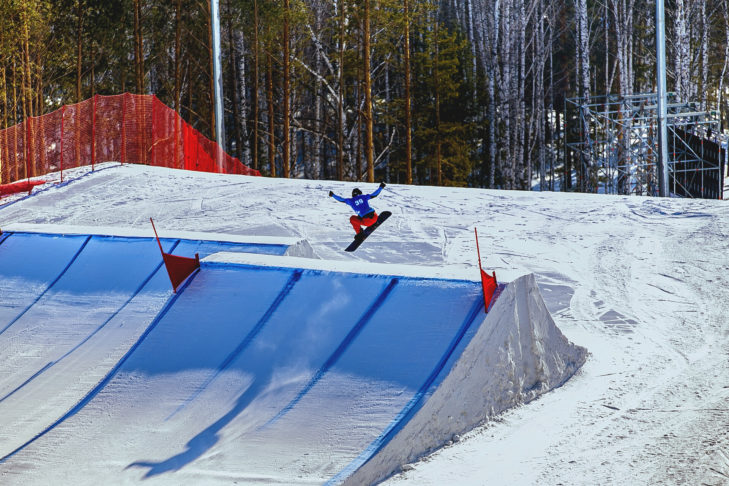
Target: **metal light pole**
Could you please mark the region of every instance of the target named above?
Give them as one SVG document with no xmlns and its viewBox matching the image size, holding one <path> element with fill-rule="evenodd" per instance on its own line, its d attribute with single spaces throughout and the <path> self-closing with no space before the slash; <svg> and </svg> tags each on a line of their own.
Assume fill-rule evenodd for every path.
<svg viewBox="0 0 729 486">
<path fill-rule="evenodd" d="M 665 19 L 664 0 L 656 0 L 656 20 L 657 76 L 657 81 L 658 133 L 658 163 L 659 197 L 667 197 L 669 192 L 668 156 L 667 137 L 667 107 L 666 74 L 665 33 Z"/>
<path fill-rule="evenodd" d="M 210 0 L 211 10 L 211 21 L 212 39 L 213 61 L 214 92 L 215 128 L 216 141 L 221 149 L 217 151 L 217 157 L 218 167 L 222 166 L 222 152 L 225 146 L 225 135 L 223 117 L 223 87 L 221 61 L 221 54 L 219 4 L 218 0 Z"/>
</svg>

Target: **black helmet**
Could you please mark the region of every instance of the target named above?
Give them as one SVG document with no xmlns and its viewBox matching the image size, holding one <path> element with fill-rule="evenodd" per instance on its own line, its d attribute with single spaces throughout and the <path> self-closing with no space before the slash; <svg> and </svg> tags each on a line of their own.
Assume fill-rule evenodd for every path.
<svg viewBox="0 0 729 486">
<path fill-rule="evenodd" d="M 361 195 L 362 195 L 362 191 L 360 189 L 356 188 L 352 190 L 352 196 L 353 198 L 358 196 Z"/>
</svg>

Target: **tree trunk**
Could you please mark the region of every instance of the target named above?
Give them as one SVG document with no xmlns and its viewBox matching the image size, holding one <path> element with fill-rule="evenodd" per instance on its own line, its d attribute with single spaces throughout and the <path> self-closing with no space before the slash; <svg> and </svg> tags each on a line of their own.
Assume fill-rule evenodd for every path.
<svg viewBox="0 0 729 486">
<path fill-rule="evenodd" d="M 357 129 L 356 133 L 357 139 L 357 145 L 355 159 L 355 174 L 354 181 L 361 181 L 362 171 L 361 163 L 362 157 L 362 114 L 361 109 L 357 109 Z M 355 83 L 355 98 L 358 108 L 361 106 L 361 98 L 362 96 L 360 91 L 362 83 L 358 80 L 361 79 L 361 68 L 358 68 L 358 79 Z"/>
<path fill-rule="evenodd" d="M 466 14 L 465 15 L 467 37 L 471 48 L 471 69 L 472 83 L 470 87 L 472 91 L 473 101 L 475 105 L 478 102 L 477 71 L 477 65 L 478 55 L 477 50 L 479 45 L 476 32 L 474 28 L 473 0 L 466 0 L 464 6 Z"/>
<path fill-rule="evenodd" d="M 92 99 L 95 95 L 95 67 L 94 69 L 95 63 L 95 55 L 94 42 L 92 38 L 89 45 L 90 57 L 90 83 L 89 81 L 90 89 L 90 96 Z"/>
<path fill-rule="evenodd" d="M 501 144 L 504 154 L 504 184 L 506 189 L 514 189 L 515 177 L 515 162 L 512 149 L 513 142 L 511 122 L 512 114 L 516 111 L 514 108 L 516 102 L 515 97 L 516 93 L 514 88 L 515 84 L 512 74 L 513 52 L 514 51 L 512 29 L 511 30 L 512 23 L 511 0 L 505 0 L 505 4 L 503 19 L 504 24 L 503 29 L 502 55 L 503 59 L 503 71 L 501 87 L 506 94 L 506 99 L 503 103 L 507 110 L 503 117 L 504 123 L 504 131 Z"/>
<path fill-rule="evenodd" d="M 36 71 L 36 86 L 35 91 L 36 95 L 36 99 L 35 103 L 37 116 L 42 116 L 44 113 L 44 107 L 43 76 L 43 66 L 41 54 L 41 49 L 36 49 L 36 65 L 35 63 Z"/>
<path fill-rule="evenodd" d="M 326 94 L 321 81 L 318 77 L 315 82 L 314 97 L 314 142 L 312 158 L 312 163 L 307 177 L 317 179 L 321 178 L 323 174 L 323 166 L 322 162 L 323 150 L 323 139 L 324 129 L 323 114 L 325 110 L 323 105 Z M 320 74 L 323 70 L 322 50 L 317 48 L 315 51 L 315 71 Z M 316 31 L 320 32 L 322 28 L 322 17 L 320 11 L 315 12 L 316 20 Z"/>
<path fill-rule="evenodd" d="M 29 22 L 28 18 L 29 14 L 27 10 L 28 7 L 24 7 L 23 18 L 23 36 L 22 40 L 23 58 L 23 96 L 25 111 L 26 109 L 24 118 L 34 116 L 33 107 L 32 82 L 32 77 L 30 53 L 30 39 Z"/>
<path fill-rule="evenodd" d="M 557 110 L 554 104 L 554 26 L 556 22 L 554 14 L 554 8 L 551 2 L 549 2 L 549 12 L 548 16 L 549 28 L 549 35 L 547 38 L 547 47 L 549 58 L 549 104 L 547 108 L 547 138 L 549 141 L 549 190 L 554 192 L 554 162 L 558 148 L 556 140 L 554 136 L 555 131 L 559 134 L 559 120 Z M 555 120 L 550 120 L 553 113 Z"/>
<path fill-rule="evenodd" d="M 210 139 L 218 143 L 220 142 L 216 137 L 215 99 L 216 83 L 214 71 L 214 57 L 212 35 L 213 37 L 212 26 L 212 7 L 209 1 L 205 0 L 207 19 L 207 34 L 209 66 L 209 115 Z"/>
<path fill-rule="evenodd" d="M 178 164 L 180 157 L 179 151 L 181 136 L 181 127 L 180 123 L 181 109 L 181 37 L 182 29 L 181 12 L 182 14 L 181 0 L 176 0 L 175 7 L 175 22 L 174 75 L 175 79 L 174 94 L 175 125 L 174 132 L 175 137 L 174 146 L 174 167 L 184 168 L 184 153 L 183 160 Z"/>
<path fill-rule="evenodd" d="M 685 6 L 685 0 L 676 0 L 675 15 L 675 32 L 674 36 L 675 48 L 674 57 L 675 61 L 674 65 L 675 73 L 675 88 L 678 99 L 681 103 L 689 100 L 690 66 L 690 40 L 688 32 L 688 23 L 687 14 Z"/>
<path fill-rule="evenodd" d="M 406 184 L 412 184 L 412 142 L 411 109 L 411 95 L 410 91 L 411 87 L 410 58 L 410 33 L 409 0 L 404 0 L 405 31 L 404 58 L 405 80 L 404 78 L 405 100 L 405 132 L 406 151 L 405 155 L 406 159 Z"/>
<path fill-rule="evenodd" d="M 370 0 L 364 0 L 363 37 L 363 56 L 364 60 L 363 67 L 363 85 L 365 100 L 364 114 L 365 128 L 365 153 L 367 169 L 367 181 L 371 183 L 374 182 L 374 176 L 373 153 L 374 146 L 373 137 L 373 118 L 371 77 L 370 42 Z"/>
<path fill-rule="evenodd" d="M 10 182 L 9 175 L 9 157 L 8 134 L 8 111 L 7 107 L 8 103 L 6 72 L 6 68 L 3 66 L 0 70 L 2 78 L 2 103 L 3 107 L 2 116 L 2 131 L 3 139 L 0 145 L 0 184 L 4 184 Z"/>
<path fill-rule="evenodd" d="M 528 190 L 529 186 L 527 165 L 530 163 L 525 159 L 526 127 L 526 97 L 525 93 L 526 77 L 526 28 L 528 23 L 525 5 L 525 0 L 518 0 L 519 4 L 517 27 L 518 74 L 517 97 L 517 122 L 515 125 L 516 152 L 514 158 L 517 165 L 517 188 L 523 190 Z"/>
<path fill-rule="evenodd" d="M 39 147 L 39 154 L 41 166 L 45 172 L 47 169 L 47 154 L 45 149 L 46 145 L 45 128 L 45 120 L 43 116 L 43 83 L 42 72 L 41 49 L 36 49 L 36 85 L 35 92 L 37 97 L 35 104 L 36 114 L 39 118 L 38 121 L 39 125 L 38 129 Z"/>
<path fill-rule="evenodd" d="M 174 68 L 175 77 L 174 98 L 174 106 L 175 110 L 179 115 L 181 108 L 181 46 L 182 24 L 181 16 L 182 12 L 181 0 L 176 0 L 175 9 L 175 45 Z"/>
<path fill-rule="evenodd" d="M 706 8 L 706 0 L 700 2 L 702 35 L 701 38 L 701 82 L 700 99 L 701 103 L 700 107 L 701 111 L 707 111 L 707 97 L 710 90 L 708 85 L 709 69 L 709 32 L 710 28 Z"/>
<path fill-rule="evenodd" d="M 2 129 L 8 128 L 8 101 L 7 90 L 6 69 L 4 66 L 0 71 L 2 74 L 2 93 L 3 99 L 2 97 L 3 109 L 3 120 Z"/>
<path fill-rule="evenodd" d="M 17 122 L 18 101 L 17 84 L 17 65 L 16 60 L 13 60 L 13 121 Z M 14 171 L 14 180 L 19 180 L 19 166 L 17 158 L 18 150 L 18 130 L 17 127 L 13 131 L 13 149 Z"/>
<path fill-rule="evenodd" d="M 236 153 L 238 158 L 246 165 L 250 165 L 250 148 L 247 142 L 248 138 L 243 135 L 243 128 L 248 124 L 246 123 L 248 110 L 246 92 L 246 68 L 245 47 L 243 33 L 239 31 L 233 32 L 234 28 L 230 24 L 229 30 L 230 56 L 233 110 L 234 120 L 234 138 L 236 142 Z M 230 12 L 230 3 L 228 3 L 229 10 Z"/>
<path fill-rule="evenodd" d="M 77 47 L 76 70 L 76 103 L 80 103 L 82 100 L 82 45 L 83 23 L 83 11 L 82 0 L 77 0 Z M 135 11 L 135 20 L 136 18 L 136 9 Z M 136 25 L 136 19 L 135 21 L 135 27 Z"/>
<path fill-rule="evenodd" d="M 344 163 L 345 123 L 344 100 L 344 65 L 345 43 L 345 10 L 343 2 L 337 2 L 340 9 L 339 30 L 339 55 L 338 78 L 339 78 L 337 98 L 337 126 L 338 136 L 337 159 L 336 176 L 337 180 L 344 180 Z"/>
<path fill-rule="evenodd" d="M 440 113 L 440 100 L 439 77 L 439 22 L 437 11 L 435 15 L 434 34 L 435 38 L 434 67 L 434 80 L 435 114 L 436 150 L 436 184 L 441 187 L 442 184 L 442 156 L 441 152 L 442 144 L 441 140 Z"/>
<path fill-rule="evenodd" d="M 284 12 L 283 35 L 282 43 L 283 45 L 283 61 L 282 65 L 283 73 L 283 105 L 282 109 L 283 127 L 283 152 L 282 156 L 283 172 L 283 178 L 290 178 L 290 70 L 289 61 L 290 57 L 289 24 L 290 11 L 289 0 L 283 0 L 284 4 Z"/>
<path fill-rule="evenodd" d="M 591 97 L 589 72 L 590 70 L 589 49 L 589 37 L 587 7 L 587 0 L 575 0 L 577 27 L 577 83 L 579 90 L 579 96 L 587 103 Z M 590 154 L 585 153 L 586 148 L 580 152 L 580 167 L 578 173 L 578 184 L 581 191 L 588 192 L 592 192 L 595 188 L 593 186 L 593 167 Z M 589 128 L 586 124 L 587 113 L 584 109 L 579 113 L 581 126 L 580 130 L 583 135 L 583 141 L 586 147 L 590 147 L 589 135 Z"/>
<path fill-rule="evenodd" d="M 254 62 L 253 71 L 253 90 L 252 94 L 253 116 L 252 124 L 253 132 L 253 143 L 252 150 L 253 168 L 258 171 L 258 163 L 259 133 L 258 129 L 259 117 L 259 101 L 258 97 L 259 91 L 259 41 L 258 37 L 259 23 L 258 0 L 254 0 L 254 15 L 253 38 L 253 58 Z"/>
<path fill-rule="evenodd" d="M 546 183 L 546 143 L 544 135 L 544 129 L 547 122 L 545 118 L 545 97 L 544 72 L 546 64 L 545 45 L 545 32 L 544 25 L 547 15 L 544 9 L 544 5 L 543 0 L 538 0 L 538 4 L 537 13 L 534 17 L 536 25 L 536 47 L 535 58 L 536 56 L 535 86 L 533 98 L 535 98 L 535 105 L 533 116 L 536 121 L 534 125 L 536 133 L 535 140 L 537 151 L 537 164 L 539 171 L 540 190 L 544 190 Z"/>
<path fill-rule="evenodd" d="M 235 156 L 245 164 L 249 166 L 249 162 L 244 158 L 243 153 L 242 132 L 240 127 L 241 123 L 241 119 L 245 120 L 245 106 L 246 100 L 245 96 L 239 97 L 240 82 L 245 83 L 245 57 L 244 44 L 241 32 L 236 32 L 234 37 L 233 18 L 231 4 L 231 0 L 227 0 L 226 4 L 228 19 L 227 32 L 229 52 L 229 81 L 231 89 L 233 124 L 233 138 L 235 142 Z M 240 45 L 240 59 L 239 61 L 238 50 Z"/>
<path fill-rule="evenodd" d="M 144 56 L 143 41 L 141 25 L 141 0 L 134 0 L 134 25 L 135 47 L 135 63 L 136 85 L 137 94 L 144 94 Z"/>
<path fill-rule="evenodd" d="M 25 135 L 26 161 L 26 177 L 31 177 L 35 175 L 32 169 L 34 165 L 32 162 L 34 157 L 32 150 L 33 148 L 34 133 L 32 131 L 33 124 L 29 118 L 33 116 L 32 109 L 32 92 L 29 51 L 29 33 L 27 19 L 27 13 L 24 10 L 22 47 L 23 53 L 23 62 L 22 66 L 23 76 L 22 82 L 23 108 L 23 118 L 24 122 L 28 123 L 28 130 L 24 131 Z"/>
<path fill-rule="evenodd" d="M 269 48 L 267 51 L 267 94 L 268 116 L 269 133 L 268 138 L 268 150 L 269 164 L 271 173 L 271 177 L 276 177 L 275 152 L 276 154 L 275 143 L 275 134 L 273 90 L 273 60 Z"/>
<path fill-rule="evenodd" d="M 490 53 L 488 63 L 488 85 L 487 85 L 489 108 L 488 109 L 488 122 L 489 126 L 488 139 L 490 163 L 488 181 L 489 187 L 495 187 L 496 177 L 496 167 L 500 165 L 500 160 L 498 159 L 496 126 L 497 122 L 497 114 L 496 79 L 498 75 L 498 46 L 500 26 L 501 22 L 500 17 L 500 0 L 496 0 L 494 5 L 493 12 L 490 16 L 487 11 L 486 17 L 491 21 L 486 23 L 490 26 L 491 30 L 484 32 L 484 37 L 489 39 Z"/>
<path fill-rule="evenodd" d="M 719 87 L 717 105 L 717 112 L 719 113 L 720 121 L 720 131 L 723 132 L 726 127 L 725 118 L 726 114 L 722 106 L 722 98 L 724 86 L 724 82 L 729 64 L 729 5 L 725 2 L 723 2 L 723 6 L 724 30 L 725 39 L 724 46 L 724 63 L 719 81 Z"/>
<path fill-rule="evenodd" d="M 619 92 L 620 98 L 624 99 L 629 95 L 633 94 L 633 78 L 631 56 L 631 48 L 633 41 L 633 20 L 634 0 L 613 0 L 613 14 L 615 22 L 617 57 L 616 61 L 618 66 Z M 618 169 L 617 193 L 624 194 L 630 193 L 628 169 L 626 166 L 629 149 L 630 138 L 622 124 L 622 120 L 630 116 L 622 104 L 618 115 L 621 122 L 617 147 L 618 151 L 617 162 L 624 167 Z"/>
</svg>

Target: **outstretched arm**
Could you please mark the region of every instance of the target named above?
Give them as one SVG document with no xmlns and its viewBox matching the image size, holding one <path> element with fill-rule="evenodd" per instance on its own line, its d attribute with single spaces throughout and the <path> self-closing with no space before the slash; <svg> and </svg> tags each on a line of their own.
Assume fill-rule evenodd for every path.
<svg viewBox="0 0 729 486">
<path fill-rule="evenodd" d="M 385 186 L 386 184 L 383 182 L 381 182 L 378 188 L 374 192 L 370 194 L 370 198 L 374 198 L 377 197 Z"/>
<path fill-rule="evenodd" d="M 333 198 L 337 201 L 341 202 L 345 202 L 345 198 L 343 198 L 333 193 L 333 191 L 329 191 L 329 196 Z"/>
</svg>

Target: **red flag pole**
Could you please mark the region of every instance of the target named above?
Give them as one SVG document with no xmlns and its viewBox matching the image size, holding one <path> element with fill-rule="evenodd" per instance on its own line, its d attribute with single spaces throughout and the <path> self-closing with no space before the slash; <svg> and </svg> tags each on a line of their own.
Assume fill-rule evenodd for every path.
<svg viewBox="0 0 729 486">
<path fill-rule="evenodd" d="M 477 251 L 479 263 L 479 271 L 481 280 L 484 302 L 484 311 L 488 312 L 494 293 L 498 286 L 495 274 L 493 271 L 492 275 L 488 275 L 482 268 L 481 258 L 479 245 L 477 229 L 474 228 L 476 240 Z"/>
<path fill-rule="evenodd" d="M 479 268 L 482 272 L 481 256 L 480 253 L 479 242 L 478 237 L 477 228 L 474 228 L 476 241 L 477 250 L 478 258 Z"/>
<path fill-rule="evenodd" d="M 164 257 L 164 252 L 159 238 L 152 218 L 150 216 L 150 221 L 153 227 L 153 230 L 155 234 L 155 237 L 159 246 L 160 250 Z"/>
</svg>

